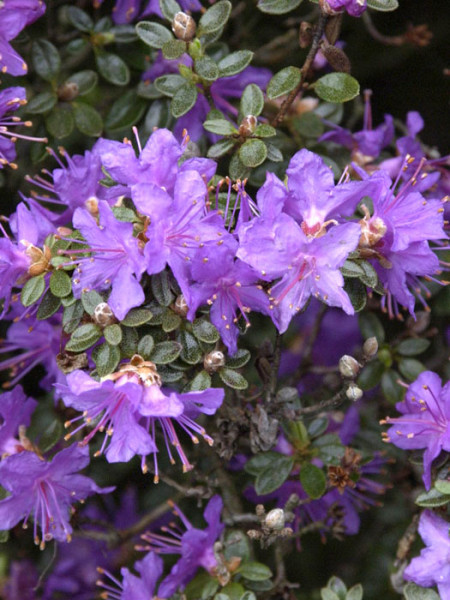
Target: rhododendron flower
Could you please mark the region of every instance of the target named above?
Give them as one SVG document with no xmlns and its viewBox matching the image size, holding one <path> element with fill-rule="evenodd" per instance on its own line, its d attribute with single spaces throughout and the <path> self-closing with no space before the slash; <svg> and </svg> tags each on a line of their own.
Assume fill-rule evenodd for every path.
<svg viewBox="0 0 450 600">
<path fill-rule="evenodd" d="M 25 449 L 21 440 L 17 438 L 18 432 L 20 435 L 20 427 L 28 426 L 30 422 L 31 416 L 37 404 L 36 400 L 25 395 L 21 386 L 19 385 L 9 392 L 2 393 L 0 404 L 0 417 L 1 421 L 0 430 L 0 456 L 15 454 Z"/>
</svg>

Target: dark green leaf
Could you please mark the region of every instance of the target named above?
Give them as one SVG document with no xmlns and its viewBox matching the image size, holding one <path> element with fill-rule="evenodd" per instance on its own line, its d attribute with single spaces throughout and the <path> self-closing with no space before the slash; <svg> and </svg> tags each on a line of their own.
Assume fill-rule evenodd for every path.
<svg viewBox="0 0 450 600">
<path fill-rule="evenodd" d="M 211 119 L 205 121 L 203 125 L 206 130 L 219 135 L 231 135 L 239 133 L 234 125 L 230 121 L 223 119 Z"/>
<path fill-rule="evenodd" d="M 402 341 L 395 349 L 398 353 L 404 356 L 413 356 L 421 354 L 427 350 L 431 343 L 429 340 L 421 338 L 411 338 Z"/>
<path fill-rule="evenodd" d="M 83 292 L 81 296 L 81 301 L 83 305 L 84 309 L 91 317 L 94 313 L 95 309 L 100 303 L 105 302 L 103 298 L 97 291 L 92 290 L 87 292 Z"/>
<path fill-rule="evenodd" d="M 61 299 L 53 295 L 50 290 L 47 290 L 42 299 L 39 306 L 36 316 L 38 320 L 43 320 L 47 319 L 58 311 L 61 305 Z"/>
<path fill-rule="evenodd" d="M 104 343 L 94 349 L 92 355 L 94 361 L 96 365 L 96 370 L 99 376 L 103 377 L 113 372 L 116 368 L 120 360 L 121 356 L 119 348 L 115 345 L 111 345 L 107 343 Z"/>
<path fill-rule="evenodd" d="M 181 11 L 180 5 L 174 0 L 159 0 L 159 4 L 161 11 L 163 15 L 167 20 L 172 21 L 176 13 Z"/>
<path fill-rule="evenodd" d="M 388 12 L 397 9 L 399 5 L 398 0 L 367 0 L 367 5 L 375 10 L 384 12 Z"/>
<path fill-rule="evenodd" d="M 245 69 L 250 63 L 253 57 L 253 52 L 246 50 L 239 50 L 228 55 L 219 61 L 218 65 L 220 77 L 228 77 L 239 73 Z"/>
<path fill-rule="evenodd" d="M 383 373 L 381 381 L 381 385 L 382 391 L 386 399 L 393 404 L 395 404 L 403 399 L 403 388 L 398 384 L 399 374 L 395 371 L 389 370 Z"/>
<path fill-rule="evenodd" d="M 146 131 L 152 131 L 154 127 L 168 127 L 172 121 L 169 108 L 169 102 L 167 99 L 153 101 L 146 115 L 145 120 L 145 127 Z"/>
<path fill-rule="evenodd" d="M 232 180 L 242 179 L 240 180 L 247 178 L 250 172 L 250 169 L 244 165 L 240 158 L 238 152 L 231 157 L 229 168 L 229 173 Z"/>
<path fill-rule="evenodd" d="M 96 109 L 89 105 L 82 102 L 73 102 L 75 124 L 80 132 L 88 136 L 97 137 L 101 135 L 103 127 L 103 121 L 101 116 Z"/>
<path fill-rule="evenodd" d="M 147 81 L 140 81 L 137 88 L 137 96 L 147 99 L 156 99 L 161 97 L 162 93 L 156 87 L 154 83 Z"/>
<path fill-rule="evenodd" d="M 312 442 L 313 446 L 319 450 L 319 458 L 326 464 L 337 464 L 342 456 L 344 455 L 345 449 L 342 444 L 338 435 L 329 433 L 331 434 L 325 434 L 319 437 Z"/>
<path fill-rule="evenodd" d="M 177 359 L 183 349 L 180 343 L 173 341 L 167 341 L 156 344 L 151 354 L 151 361 L 157 364 L 167 364 L 172 362 Z"/>
<path fill-rule="evenodd" d="M 364 273 L 363 269 L 361 266 L 359 261 L 346 260 L 341 268 L 341 272 L 344 277 L 353 278 L 360 278 Z"/>
<path fill-rule="evenodd" d="M 348 101 L 356 97 L 360 91 L 360 87 L 358 81 L 348 74 L 340 72 L 336 72 L 325 75 L 316 81 L 314 88 L 317 94 L 321 99 L 329 102 L 340 103 Z"/>
<path fill-rule="evenodd" d="M 68 54 L 75 55 L 80 54 L 86 51 L 90 46 L 88 41 L 84 39 L 78 38 L 68 43 L 65 48 Z"/>
<path fill-rule="evenodd" d="M 81 302 L 78 300 L 72 304 L 64 309 L 62 323 L 64 332 L 70 334 L 77 328 L 80 321 L 84 313 L 84 308 Z"/>
<path fill-rule="evenodd" d="M 218 590 L 219 586 L 218 580 L 205 572 L 200 572 L 187 584 L 185 592 L 187 600 L 209 600 L 215 593 Z"/>
<path fill-rule="evenodd" d="M 227 0 L 220 0 L 208 9 L 200 18 L 197 31 L 197 36 L 214 33 L 220 29 L 226 24 L 231 12 L 232 4 Z"/>
<path fill-rule="evenodd" d="M 65 297 L 70 295 L 72 291 L 72 282 L 70 277 L 65 271 L 61 270 L 56 270 L 51 274 L 49 282 L 50 291 L 51 291 L 53 295 L 59 298 Z"/>
<path fill-rule="evenodd" d="M 364 340 L 374 336 L 377 340 L 379 345 L 383 343 L 385 338 L 385 334 L 383 326 L 380 320 L 374 313 L 370 312 L 364 312 L 359 315 L 359 324 Z"/>
<path fill-rule="evenodd" d="M 43 92 L 33 97 L 27 105 L 26 108 L 27 113 L 34 114 L 42 114 L 50 111 L 55 105 L 57 101 L 57 96 L 52 92 Z"/>
<path fill-rule="evenodd" d="M 256 128 L 254 134 L 255 136 L 262 137 L 272 137 L 276 135 L 276 129 L 271 126 L 267 124 L 259 124 Z"/>
<path fill-rule="evenodd" d="M 214 325 L 209 321 L 203 318 L 198 318 L 194 320 L 192 325 L 194 336 L 199 340 L 206 343 L 213 343 L 217 342 L 220 338 L 219 333 Z"/>
<path fill-rule="evenodd" d="M 364 390 L 368 390 L 371 389 L 380 383 L 380 381 L 385 370 L 385 366 L 378 360 L 374 360 L 367 364 L 364 368 L 358 378 L 357 382 L 359 387 Z"/>
<path fill-rule="evenodd" d="M 326 431 L 329 423 L 327 417 L 318 417 L 309 424 L 307 429 L 309 438 L 313 439 L 319 436 Z"/>
<path fill-rule="evenodd" d="M 364 273 L 360 276 L 360 280 L 367 286 L 372 288 L 376 288 L 378 284 L 378 276 L 373 266 L 367 261 L 360 261 L 360 265 Z"/>
<path fill-rule="evenodd" d="M 139 341 L 138 346 L 138 354 L 147 361 L 149 359 L 154 347 L 154 340 L 151 335 L 147 334 L 142 337 Z"/>
<path fill-rule="evenodd" d="M 254 455 L 245 463 L 244 470 L 248 473 L 257 476 L 261 472 L 267 469 L 277 462 L 283 455 L 277 452 L 270 451 Z"/>
<path fill-rule="evenodd" d="M 172 310 L 168 309 L 163 313 L 162 322 L 162 329 L 167 333 L 175 330 L 179 328 L 182 322 L 180 315 L 175 314 Z"/>
<path fill-rule="evenodd" d="M 32 47 L 32 60 L 34 68 L 40 77 L 49 82 L 55 80 L 59 72 L 61 65 L 61 60 L 57 48 L 50 42 L 44 39 L 38 39 L 33 42 Z"/>
<path fill-rule="evenodd" d="M 283 160 L 283 155 L 279 149 L 278 147 L 277 147 L 273 144 L 267 143 L 267 153 L 268 151 L 267 157 L 270 161 L 277 162 L 279 162 Z"/>
<path fill-rule="evenodd" d="M 251 357 L 251 353 L 245 349 L 238 349 L 236 353 L 232 356 L 226 359 L 226 365 L 228 368 L 235 369 L 240 368 L 247 364 Z"/>
<path fill-rule="evenodd" d="M 398 366 L 401 374 L 408 380 L 412 382 L 427 368 L 419 361 L 411 358 L 406 358 L 399 361 Z"/>
<path fill-rule="evenodd" d="M 251 83 L 252 84 L 247 85 L 242 95 L 240 103 L 240 112 L 244 117 L 248 115 L 252 115 L 257 116 L 262 112 L 264 105 L 264 97 L 263 93 L 259 87 L 255 84 Z"/>
<path fill-rule="evenodd" d="M 169 97 L 173 97 L 177 90 L 187 83 L 186 82 L 185 78 L 180 75 L 176 74 L 168 74 L 157 78 L 154 82 L 155 87 L 162 93 Z"/>
<path fill-rule="evenodd" d="M 173 302 L 175 298 L 170 288 L 170 283 L 167 271 L 162 271 L 161 273 L 153 275 L 151 278 L 151 288 L 154 296 L 158 303 L 163 306 L 167 307 Z"/>
<path fill-rule="evenodd" d="M 171 110 L 172 114 L 175 118 L 179 118 L 188 112 L 194 105 L 197 99 L 198 94 L 198 90 L 196 86 L 189 83 L 186 83 L 178 89 L 175 93 L 172 100 L 171 106 Z"/>
<path fill-rule="evenodd" d="M 138 39 L 134 25 L 126 24 L 120 24 L 110 28 L 109 32 L 114 35 L 114 41 L 117 43 L 129 43 L 134 41 Z"/>
<path fill-rule="evenodd" d="M 115 100 L 105 120 L 105 127 L 111 131 L 117 131 L 123 129 L 129 129 L 141 120 L 146 108 L 146 103 L 144 100 L 137 96 L 135 90 L 129 90 Z"/>
<path fill-rule="evenodd" d="M 162 47 L 162 52 L 164 57 L 168 60 L 173 60 L 178 58 L 182 56 L 186 52 L 187 46 L 186 42 L 176 39 L 177 40 L 171 39 L 164 43 Z"/>
<path fill-rule="evenodd" d="M 124 86 L 128 84 L 130 79 L 130 72 L 127 65 L 118 55 L 99 50 L 96 54 L 96 63 L 100 74 L 109 82 L 118 86 Z"/>
<path fill-rule="evenodd" d="M 83 95 L 89 93 L 96 85 L 98 81 L 98 76 L 96 72 L 91 70 L 84 70 L 73 74 L 67 79 L 66 83 L 75 83 L 78 88 L 78 95 Z"/>
<path fill-rule="evenodd" d="M 104 334 L 105 339 L 110 345 L 115 346 L 120 344 L 122 340 L 122 331 L 120 325 L 116 324 L 112 324 L 105 327 L 103 331 L 103 336 Z"/>
<path fill-rule="evenodd" d="M 136 32 L 139 38 L 152 48 L 161 49 L 165 43 L 173 39 L 171 32 L 165 27 L 157 23 L 146 21 L 142 21 L 136 25 Z"/>
<path fill-rule="evenodd" d="M 248 167 L 255 167 L 263 163 L 267 156 L 267 147 L 265 143 L 261 140 L 257 139 L 249 139 L 239 148 L 239 157 L 243 164 Z"/>
<path fill-rule="evenodd" d="M 71 106 L 57 105 L 45 119 L 46 128 L 52 136 L 58 139 L 61 139 L 70 135 L 74 128 L 75 124 Z"/>
<path fill-rule="evenodd" d="M 302 0 L 258 0 L 257 6 L 259 10 L 265 13 L 272 14 L 284 14 L 293 10 L 299 6 Z"/>
<path fill-rule="evenodd" d="M 30 306 L 36 302 L 43 295 L 45 288 L 45 283 L 44 274 L 30 278 L 24 285 L 21 291 L 21 301 L 24 307 Z"/>
<path fill-rule="evenodd" d="M 87 33 L 94 29 L 94 24 L 90 16 L 85 12 L 79 8 L 74 6 L 68 6 L 66 14 L 69 21 L 74 27 L 80 31 Z"/>
<path fill-rule="evenodd" d="M 133 308 L 127 313 L 126 317 L 122 320 L 121 324 L 130 327 L 137 327 L 146 323 L 152 319 L 153 314 L 151 310 L 144 308 Z"/>
<path fill-rule="evenodd" d="M 272 573 L 270 569 L 266 565 L 256 562 L 243 562 L 236 571 L 248 580 L 253 581 L 260 581 L 268 579 L 272 577 Z"/>
<path fill-rule="evenodd" d="M 251 550 L 248 537 L 244 532 L 238 529 L 232 530 L 227 529 L 225 533 L 224 554 L 225 558 L 229 560 L 233 557 L 239 557 L 245 560 L 250 558 Z"/>
<path fill-rule="evenodd" d="M 279 488 L 286 480 L 291 472 L 293 465 L 293 459 L 287 456 L 279 455 L 277 459 L 273 460 L 267 468 L 259 472 L 255 481 L 255 490 L 258 495 L 264 495 L 272 492 Z"/>
<path fill-rule="evenodd" d="M 209 158 L 218 158 L 224 155 L 233 148 L 236 142 L 232 139 L 221 139 L 217 143 L 213 145 L 208 149 L 207 156 Z"/>
<path fill-rule="evenodd" d="M 276 73 L 271 79 L 268 84 L 266 93 L 268 98 L 272 100 L 288 93 L 298 86 L 301 80 L 301 72 L 299 68 L 291 66 L 289 66 Z"/>
<path fill-rule="evenodd" d="M 204 80 L 208 82 L 212 82 L 219 78 L 219 69 L 217 63 L 208 56 L 205 56 L 194 61 L 194 66 L 195 72 Z"/>
<path fill-rule="evenodd" d="M 122 357 L 126 357 L 130 358 L 137 353 L 138 344 L 139 338 L 137 331 L 132 327 L 126 327 L 122 329 L 122 341 L 120 345 L 120 350 Z"/>
<path fill-rule="evenodd" d="M 352 279 L 346 279 L 344 288 L 349 296 L 351 302 L 355 312 L 359 312 L 365 307 L 367 300 L 367 295 L 365 286 L 361 283 L 359 279 L 354 278 Z"/>
<path fill-rule="evenodd" d="M 311 498 L 316 499 L 320 498 L 325 493 L 327 485 L 325 474 L 322 469 L 310 463 L 307 463 L 301 467 L 300 474 L 300 481 L 304 490 Z"/>
<path fill-rule="evenodd" d="M 62 439 L 64 431 L 62 423 L 56 418 L 45 430 L 39 440 L 39 450 L 43 453 L 48 452 L 52 448 Z"/>
<path fill-rule="evenodd" d="M 65 350 L 75 352 L 81 352 L 93 346 L 100 338 L 102 334 L 101 329 L 96 325 L 92 323 L 89 323 L 82 325 L 73 331 L 71 338 L 66 345 Z"/>
<path fill-rule="evenodd" d="M 211 378 L 209 374 L 204 370 L 202 370 L 196 375 L 189 385 L 189 391 L 201 391 L 207 389 L 211 387 Z"/>
<path fill-rule="evenodd" d="M 196 339 L 190 332 L 186 331 L 181 331 L 178 339 L 182 346 L 181 357 L 183 361 L 189 364 L 196 364 L 202 361 L 203 357 L 203 353 L 201 348 Z"/>
<path fill-rule="evenodd" d="M 0 543 L 6 543 L 9 539 L 9 530 L 0 530 Z"/>
<path fill-rule="evenodd" d="M 247 389 L 248 383 L 246 379 L 239 373 L 227 367 L 224 367 L 219 370 L 219 375 L 223 382 L 228 386 L 234 389 L 241 390 Z"/>
<path fill-rule="evenodd" d="M 316 139 L 322 135 L 324 131 L 324 125 L 322 119 L 316 114 L 312 112 L 306 112 L 299 117 L 295 119 L 293 123 L 297 132 L 302 136 L 308 138 Z"/>
<path fill-rule="evenodd" d="M 447 505 L 450 501 L 450 495 L 443 494 L 433 487 L 430 491 L 421 493 L 416 499 L 415 503 L 419 506 L 423 508 L 432 508 Z"/>
</svg>

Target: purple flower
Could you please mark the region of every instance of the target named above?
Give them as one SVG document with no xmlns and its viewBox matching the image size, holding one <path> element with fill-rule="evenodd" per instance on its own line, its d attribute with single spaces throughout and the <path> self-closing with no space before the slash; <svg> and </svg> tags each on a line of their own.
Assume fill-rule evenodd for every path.
<svg viewBox="0 0 450 600">
<path fill-rule="evenodd" d="M 26 101 L 26 90 L 22 87 L 12 87 L 0 91 L 0 169 L 7 164 L 11 165 L 16 157 L 15 145 L 13 140 L 15 135 L 7 129 L 12 126 L 16 126 L 15 119 L 10 115 L 21 107 Z M 2 9 L 0 7 L 0 21 Z M 0 38 L 0 48 L 1 46 L 1 36 Z M 0 62 L 1 65 L 1 57 Z"/>
<path fill-rule="evenodd" d="M 345 11 L 350 15 L 355 17 L 359 17 L 366 10 L 367 6 L 367 0 L 324 0 L 323 4 L 325 5 L 325 8 L 329 14 L 336 14 Z"/>
<path fill-rule="evenodd" d="M 439 455 L 442 450 L 450 451 L 450 382 L 443 387 L 438 375 L 430 371 L 425 371 L 409 386 L 404 400 L 395 406 L 402 415 L 396 418 L 388 417 L 380 423 L 392 425 L 388 431 L 383 434 L 384 441 L 389 442 L 403 449 L 425 449 L 423 457 L 424 471 L 423 480 L 427 491 L 431 486 L 431 469 L 433 460 Z"/>
<path fill-rule="evenodd" d="M 30 560 L 21 560 L 11 562 L 10 571 L 6 583 L 2 586 L 2 590 L 5 600 L 36 600 L 36 594 L 35 589 L 38 587 L 39 575 L 35 566 Z"/>
<path fill-rule="evenodd" d="M 21 386 L 16 386 L 12 391 L 3 393 L 1 398 L 0 407 L 0 416 L 1 420 L 0 431 L 0 455 L 2 456 L 14 454 L 25 449 L 22 441 L 17 439 L 21 427 L 27 427 L 30 423 L 31 415 L 38 403 L 32 398 L 27 398 Z"/>
<path fill-rule="evenodd" d="M 163 18 L 158 0 L 149 0 L 147 4 L 144 1 L 144 7 L 142 7 L 142 0 L 116 0 L 112 13 L 113 21 L 117 24 L 123 24 L 132 22 L 139 18 L 141 19 L 145 17 L 153 14 L 161 18 Z M 183 11 L 200 11 L 202 6 L 199 0 L 178 0 L 178 3 Z M 103 0 L 94 0 L 94 7 L 97 8 L 103 3 Z"/>
<path fill-rule="evenodd" d="M 403 573 L 404 578 L 413 582 L 422 587 L 430 587 L 436 585 L 438 589 L 441 600 L 450 600 L 450 564 L 448 559 L 450 552 L 450 548 L 449 523 L 430 510 L 424 510 L 421 515 L 418 530 L 427 547 L 421 551 L 420 555 L 412 560 Z"/>
<path fill-rule="evenodd" d="M 123 320 L 131 308 L 142 305 L 145 298 L 144 293 L 139 283 L 140 278 L 145 269 L 144 257 L 138 241 L 133 235 L 133 225 L 129 223 L 124 223 L 117 220 L 107 202 L 102 201 L 98 203 L 99 217 L 99 224 L 87 210 L 79 208 L 75 211 L 73 221 L 75 227 L 81 232 L 89 247 L 86 249 L 66 251 L 69 255 L 84 254 L 89 253 L 88 257 L 75 259 L 74 263 L 78 265 L 73 283 L 74 294 L 79 297 L 83 291 L 91 289 L 102 290 L 111 286 L 112 290 L 107 302 L 119 320 Z M 81 244 L 80 240 L 74 240 Z"/>
<path fill-rule="evenodd" d="M 45 7 L 43 0 L 4 0 L 0 5 L 0 71 L 15 76 L 19 76 L 24 75 L 27 71 L 27 66 L 20 55 L 19 56 L 8 42 L 17 36 L 23 28 L 32 23 L 45 13 Z"/>
<path fill-rule="evenodd" d="M 173 567 L 170 574 L 162 580 L 158 590 L 158 597 L 168 598 L 178 590 L 183 589 L 186 585 L 195 575 L 200 566 L 212 575 L 216 574 L 217 561 L 214 551 L 214 544 L 222 533 L 224 526 L 220 520 L 223 504 L 221 497 L 215 494 L 209 501 L 204 512 L 204 517 L 209 526 L 203 530 L 194 528 L 178 506 L 174 505 L 174 513 L 182 522 L 186 530 L 181 536 L 178 529 L 164 528 L 165 535 L 155 534 L 148 532 L 141 537 L 148 545 L 138 548 L 144 550 L 152 550 L 157 553 L 166 554 L 178 554 L 182 556 Z"/>
<path fill-rule="evenodd" d="M 51 462 L 47 462 L 32 452 L 24 451 L 8 457 L 0 462 L 0 483 L 10 495 L 6 498 L 0 501 L 0 521 L 4 529 L 10 529 L 22 520 L 26 523 L 30 515 L 34 515 L 34 542 L 39 545 L 38 525 L 41 530 L 40 548 L 44 547 L 46 542 L 54 538 L 60 541 L 70 541 L 72 528 L 69 522 L 72 502 L 82 500 L 95 493 L 108 493 L 115 488 L 99 488 L 90 478 L 76 473 L 89 464 L 89 450 L 74 444 L 55 455 Z"/>
<path fill-rule="evenodd" d="M 163 560 L 151 551 L 142 560 L 135 562 L 134 567 L 140 576 L 133 575 L 127 568 L 121 568 L 122 582 L 120 582 L 105 569 L 99 569 L 99 572 L 109 578 L 113 585 L 102 581 L 98 581 L 97 585 L 105 590 L 101 595 L 102 598 L 114 600 L 148 600 L 152 598 L 156 598 L 155 593 L 156 584 L 163 571 Z M 157 597 L 161 598 L 160 593 Z"/>
</svg>

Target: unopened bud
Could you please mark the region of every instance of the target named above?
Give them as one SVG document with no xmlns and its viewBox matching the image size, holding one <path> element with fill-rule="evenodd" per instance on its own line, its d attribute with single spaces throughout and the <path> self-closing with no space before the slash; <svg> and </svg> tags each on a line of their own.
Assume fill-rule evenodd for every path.
<svg viewBox="0 0 450 600">
<path fill-rule="evenodd" d="M 74 82 L 69 81 L 59 86 L 57 92 L 58 99 L 63 102 L 69 102 L 75 99 L 79 94 L 79 89 L 78 85 Z"/>
<path fill-rule="evenodd" d="M 363 392 L 357 385 L 352 383 L 353 384 L 350 384 L 346 391 L 346 396 L 349 400 L 354 402 L 358 400 L 363 396 Z"/>
<path fill-rule="evenodd" d="M 343 355 L 339 361 L 339 371 L 342 376 L 346 378 L 354 379 L 357 375 L 360 369 L 360 364 L 351 356 L 347 355 Z"/>
<path fill-rule="evenodd" d="M 273 530 L 278 530 L 278 531 L 283 529 L 285 524 L 285 517 L 284 510 L 280 508 L 276 508 L 269 511 L 266 516 L 265 521 L 265 525 L 269 528 Z"/>
<path fill-rule="evenodd" d="M 117 321 L 115 316 L 109 305 L 105 302 L 103 302 L 98 304 L 95 308 L 93 315 L 93 321 L 101 327 L 105 327 L 112 324 L 116 323 Z"/>
<path fill-rule="evenodd" d="M 183 294 L 180 294 L 176 299 L 174 304 L 171 307 L 173 311 L 177 314 L 182 317 L 186 317 L 187 314 L 189 309 L 185 298 Z"/>
<path fill-rule="evenodd" d="M 372 357 L 376 355 L 378 351 L 378 342 L 376 338 L 377 337 L 369 337 L 364 343 L 363 348 L 363 352 L 366 357 Z"/>
<path fill-rule="evenodd" d="M 207 354 L 204 359 L 204 367 L 207 372 L 216 372 L 217 370 L 225 365 L 225 355 L 220 351 L 216 350 Z"/>
<path fill-rule="evenodd" d="M 242 137 L 247 137 L 253 134 L 256 128 L 257 124 L 257 118 L 252 115 L 247 115 L 241 122 L 239 129 L 239 135 L 244 136 Z"/>
<path fill-rule="evenodd" d="M 185 13 L 180 11 L 176 13 L 172 22 L 172 30 L 175 35 L 177 39 L 187 42 L 189 42 L 195 37 L 196 31 L 196 24 L 193 18 Z"/>
</svg>

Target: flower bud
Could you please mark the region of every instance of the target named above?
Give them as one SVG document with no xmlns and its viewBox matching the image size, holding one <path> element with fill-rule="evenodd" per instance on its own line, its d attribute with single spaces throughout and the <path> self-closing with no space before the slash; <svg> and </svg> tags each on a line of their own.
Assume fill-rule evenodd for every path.
<svg viewBox="0 0 450 600">
<path fill-rule="evenodd" d="M 351 356 L 347 355 L 343 355 L 339 361 L 339 371 L 342 376 L 346 378 L 354 379 L 357 375 L 360 369 L 360 364 Z"/>
<path fill-rule="evenodd" d="M 79 94 L 79 86 L 74 82 L 66 82 L 58 87 L 57 91 L 58 99 L 63 102 L 69 102 L 75 99 Z"/>
<path fill-rule="evenodd" d="M 196 31 L 196 24 L 193 18 L 185 13 L 180 11 L 176 13 L 172 22 L 172 30 L 175 35 L 177 39 L 187 42 L 189 42 L 195 37 Z"/>
<path fill-rule="evenodd" d="M 207 354 L 204 359 L 204 367 L 206 371 L 211 373 L 216 371 L 220 368 L 225 365 L 225 355 L 220 351 L 216 350 Z"/>
<path fill-rule="evenodd" d="M 183 318 L 186 317 L 189 309 L 185 298 L 183 294 L 180 294 L 176 299 L 174 304 L 171 307 L 173 311 L 174 312 Z"/>
<path fill-rule="evenodd" d="M 106 302 L 103 302 L 98 304 L 95 308 L 93 315 L 93 321 L 101 327 L 105 327 L 112 324 L 116 323 L 117 321 L 114 314 L 109 306 Z"/>
<path fill-rule="evenodd" d="M 353 402 L 359 400 L 363 395 L 363 391 L 356 385 L 357 384 L 351 383 L 347 389 L 346 392 L 346 397 Z"/>
<path fill-rule="evenodd" d="M 363 352 L 366 357 L 372 357 L 376 355 L 378 351 L 378 343 L 376 337 L 369 337 L 364 343 L 363 348 Z"/>
<path fill-rule="evenodd" d="M 239 129 L 239 135 L 244 137 L 248 137 L 253 134 L 256 128 L 257 124 L 257 118 L 252 115 L 247 115 L 241 122 Z"/>
<path fill-rule="evenodd" d="M 285 523 L 285 517 L 284 510 L 280 508 L 276 508 L 269 511 L 265 519 L 265 525 L 269 528 L 273 530 L 283 530 Z"/>
</svg>

